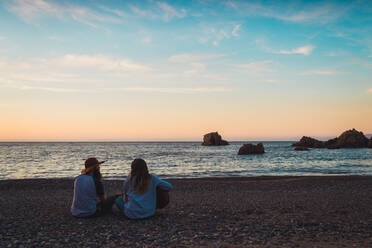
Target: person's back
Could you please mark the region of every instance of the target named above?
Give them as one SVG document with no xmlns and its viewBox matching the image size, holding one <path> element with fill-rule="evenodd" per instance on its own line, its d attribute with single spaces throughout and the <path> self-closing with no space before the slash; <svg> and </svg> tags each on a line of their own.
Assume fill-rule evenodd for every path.
<svg viewBox="0 0 372 248">
<path fill-rule="evenodd" d="M 150 175 L 148 172 L 147 166 L 145 161 L 141 159 L 135 159 L 132 163 L 132 167 L 130 175 L 127 178 L 124 183 L 124 198 L 116 198 L 116 205 L 122 212 L 126 217 L 133 219 L 140 219 L 149 217 L 155 214 L 157 206 L 157 188 L 165 191 L 169 191 L 172 189 L 172 185 L 165 181 L 160 179 L 154 175 Z"/>
<path fill-rule="evenodd" d="M 86 216 L 90 216 L 96 212 L 96 189 L 93 177 L 88 175 L 82 174 L 77 177 L 74 182 L 74 195 L 71 210 L 72 215 L 81 217 Z"/>
<path fill-rule="evenodd" d="M 145 193 L 141 194 L 136 194 L 134 188 L 134 184 L 135 178 L 132 180 L 128 177 L 124 184 L 124 191 L 126 195 L 127 199 L 125 203 L 124 210 L 124 214 L 129 218 L 135 219 L 142 218 L 146 218 L 151 216 L 155 214 L 156 208 L 156 200 L 157 186 L 161 189 L 169 191 L 173 186 L 169 183 L 160 179 L 156 175 L 152 175 L 150 180 L 148 189 Z"/>
<path fill-rule="evenodd" d="M 74 182 L 74 194 L 71 209 L 72 216 L 78 217 L 99 216 L 111 212 L 111 209 L 117 196 L 105 197 L 104 188 L 102 181 L 102 175 L 100 171 L 100 164 L 104 163 L 104 161 L 99 162 L 96 158 L 93 157 L 86 159 L 84 166 L 86 167 L 81 171 L 82 174 L 77 177 Z"/>
</svg>

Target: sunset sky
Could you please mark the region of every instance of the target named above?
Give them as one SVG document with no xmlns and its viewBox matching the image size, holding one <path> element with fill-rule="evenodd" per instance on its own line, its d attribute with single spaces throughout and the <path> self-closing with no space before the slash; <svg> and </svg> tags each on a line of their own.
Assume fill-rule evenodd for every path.
<svg viewBox="0 0 372 248">
<path fill-rule="evenodd" d="M 218 131 L 226 140 L 294 140 L 306 135 L 322 138 L 337 136 L 344 130 L 353 128 L 372 134 L 372 1 L 213 1 L 209 0 L 189 1 L 76 1 L 10 0 L 0 2 L 0 141 L 134 141 L 201 140 L 204 133 Z"/>
</svg>

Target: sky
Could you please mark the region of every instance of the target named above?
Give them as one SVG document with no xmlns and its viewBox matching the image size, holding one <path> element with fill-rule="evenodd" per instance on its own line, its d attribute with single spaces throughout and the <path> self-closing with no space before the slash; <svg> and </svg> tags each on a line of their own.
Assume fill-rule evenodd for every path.
<svg viewBox="0 0 372 248">
<path fill-rule="evenodd" d="M 193 1 L 124 1 L 118 0 L 92 1 L 0 0 L 0 141 L 200 141 L 205 133 L 217 131 L 227 140 L 295 140 L 305 135 L 323 139 L 336 136 L 348 129 L 355 128 L 366 133 L 372 133 L 372 5 L 370 1 L 220 1 L 205 0 Z"/>
</svg>

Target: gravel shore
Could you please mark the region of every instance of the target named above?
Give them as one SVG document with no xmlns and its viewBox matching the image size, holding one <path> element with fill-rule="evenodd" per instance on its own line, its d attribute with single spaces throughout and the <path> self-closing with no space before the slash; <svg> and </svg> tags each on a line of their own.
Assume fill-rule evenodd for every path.
<svg viewBox="0 0 372 248">
<path fill-rule="evenodd" d="M 171 202 L 165 209 L 159 210 L 155 216 L 145 220 L 127 220 L 116 211 L 112 214 L 96 218 L 80 219 L 72 217 L 70 212 L 73 190 L 73 179 L 0 180 L 0 247 L 116 247 L 120 246 L 131 247 L 253 247 L 372 247 L 372 177 L 362 176 L 326 176 L 322 177 L 273 177 L 180 179 L 168 180 L 175 188 L 170 194 Z M 105 180 L 104 185 L 108 195 L 121 192 L 122 181 Z"/>
</svg>

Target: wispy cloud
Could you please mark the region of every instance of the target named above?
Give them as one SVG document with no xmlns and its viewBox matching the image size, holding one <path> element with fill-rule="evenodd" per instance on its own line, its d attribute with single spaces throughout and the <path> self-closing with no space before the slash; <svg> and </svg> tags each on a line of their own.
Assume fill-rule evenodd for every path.
<svg viewBox="0 0 372 248">
<path fill-rule="evenodd" d="M 64 93 L 69 92 L 67 93 L 72 93 L 77 92 L 75 93 L 84 92 L 93 92 L 93 90 L 85 89 L 66 88 L 46 87 L 37 87 L 33 86 L 24 85 L 22 86 L 16 87 L 21 90 L 33 90 L 44 91 L 60 93 Z"/>
<path fill-rule="evenodd" d="M 120 17 L 127 17 L 128 15 L 124 12 L 122 10 L 109 8 L 104 6 L 100 6 L 101 9 L 107 12 L 112 13 Z"/>
<path fill-rule="evenodd" d="M 164 11 L 163 18 L 168 21 L 168 20 L 174 18 L 172 17 L 183 18 L 185 17 L 187 12 L 186 11 L 185 9 L 177 10 L 168 4 L 164 2 L 159 2 L 157 3 L 161 10 L 162 9 Z"/>
<path fill-rule="evenodd" d="M 215 74 L 209 73 L 207 74 L 203 74 L 202 77 L 204 78 L 213 80 L 218 81 L 225 81 L 229 79 L 226 76 L 214 73 Z"/>
<path fill-rule="evenodd" d="M 124 77 L 129 77 L 129 76 L 141 78 L 151 75 L 152 70 L 148 66 L 132 62 L 132 60 L 101 55 L 86 55 L 69 54 L 60 57 L 42 58 L 14 59 L 0 59 L 0 74 L 2 75 L 0 79 L 2 84 L 24 85 L 39 86 L 44 84 L 48 86 L 52 85 L 69 84 L 73 85 L 80 84 L 98 84 L 103 82 L 107 82 L 107 78 L 118 81 L 122 81 Z"/>
<path fill-rule="evenodd" d="M 148 11 L 141 9 L 138 7 L 131 5 L 129 7 L 133 13 L 134 13 L 140 16 L 146 16 L 151 15 L 149 16 L 153 17 L 153 15 L 151 11 Z"/>
<path fill-rule="evenodd" d="M 207 66 L 206 61 L 214 60 L 214 59 L 222 57 L 227 55 L 221 54 L 190 54 L 186 53 L 184 54 L 180 54 L 174 55 L 168 58 L 168 61 L 186 66 L 187 67 L 183 69 L 183 75 L 186 76 L 190 76 L 199 75 L 204 78 L 207 78 L 212 79 L 211 76 L 212 78 L 214 74 L 206 73 L 206 68 Z M 220 80 L 224 77 L 218 76 L 216 76 Z"/>
<path fill-rule="evenodd" d="M 355 57 L 351 59 L 350 58 L 350 62 L 353 64 L 357 64 L 363 66 L 363 67 L 368 69 L 372 69 L 372 63 L 367 60 L 360 59 L 360 58 Z"/>
<path fill-rule="evenodd" d="M 64 73 L 66 74 L 60 73 L 59 73 L 37 72 L 34 71 L 29 73 L 21 72 L 16 72 L 4 74 L 8 79 L 17 81 L 26 82 L 43 82 L 52 83 L 50 82 L 62 83 L 68 81 L 74 81 L 78 82 L 81 78 L 77 76 L 70 74 Z"/>
<path fill-rule="evenodd" d="M 230 88 L 221 87 L 201 88 L 167 88 L 145 87 L 130 87 L 114 88 L 110 88 L 88 89 L 65 88 L 49 87 L 37 87 L 25 85 L 15 87 L 21 90 L 34 90 L 51 92 L 58 93 L 78 93 L 83 92 L 87 93 L 98 92 L 108 91 L 121 92 L 119 91 L 128 92 L 133 92 L 166 93 L 177 93 L 181 94 L 186 93 L 212 93 L 225 92 L 229 92 L 234 91 Z"/>
<path fill-rule="evenodd" d="M 258 3 L 242 1 L 228 1 L 227 5 L 239 13 L 243 15 L 254 16 L 260 16 L 268 18 L 272 18 L 292 22 L 314 22 L 323 24 L 337 19 L 344 15 L 352 8 L 351 4 L 334 4 L 326 2 L 318 4 L 304 4 L 300 9 L 298 5 L 292 5 L 288 4 L 284 5 L 276 4 L 265 4 L 265 5 Z"/>
<path fill-rule="evenodd" d="M 239 36 L 238 31 L 240 30 L 241 24 L 236 24 L 238 25 L 235 25 L 232 31 L 232 35 L 235 36 Z"/>
<path fill-rule="evenodd" d="M 53 35 L 49 36 L 46 38 L 54 42 L 64 42 L 64 39 L 61 37 Z"/>
<path fill-rule="evenodd" d="M 210 43 L 214 45 L 214 46 L 218 46 L 223 40 L 228 39 L 239 36 L 239 31 L 241 27 L 241 24 L 237 24 L 233 25 L 229 24 L 223 24 L 225 25 L 211 26 L 201 26 L 201 33 L 198 39 L 199 42 L 204 44 L 206 43 Z"/>
<path fill-rule="evenodd" d="M 338 50 L 336 51 L 332 51 L 325 54 L 327 56 L 332 57 L 347 56 L 348 54 L 348 52 L 344 50 Z"/>
<path fill-rule="evenodd" d="M 185 53 L 183 54 L 179 54 L 171 56 L 168 60 L 172 62 L 183 63 L 188 63 L 197 61 L 201 61 L 205 60 L 214 59 L 226 56 L 227 55 L 221 54 L 193 54 Z"/>
<path fill-rule="evenodd" d="M 187 10 L 182 8 L 183 9 L 178 9 L 165 2 L 161 2 L 157 1 L 159 2 L 155 2 L 155 4 L 150 6 L 150 8 L 141 8 L 137 6 L 131 5 L 129 5 L 130 10 L 135 14 L 142 17 L 146 17 L 154 19 L 161 19 L 165 21 L 168 21 L 174 18 L 185 18 L 187 15 Z"/>
<path fill-rule="evenodd" d="M 270 83 L 278 83 L 281 81 L 274 79 L 266 79 L 265 82 Z"/>
<path fill-rule="evenodd" d="M 299 73 L 301 75 L 335 75 L 340 74 L 343 72 L 328 70 L 309 70 L 311 71 L 307 71 Z"/>
<path fill-rule="evenodd" d="M 372 88 L 368 88 L 370 89 L 367 89 L 366 93 L 368 94 L 372 94 Z"/>
<path fill-rule="evenodd" d="M 314 47 L 310 45 L 306 45 L 306 46 L 299 47 L 289 50 L 281 50 L 277 53 L 282 54 L 296 54 L 307 55 L 305 56 L 310 55 L 314 48 Z"/>
<path fill-rule="evenodd" d="M 0 41 L 3 40 L 8 39 L 6 37 L 2 36 L 0 36 Z"/>
<path fill-rule="evenodd" d="M 55 2 L 43 0 L 14 0 L 6 5 L 8 10 L 13 13 L 19 16 L 26 21 L 31 21 L 38 18 L 42 18 L 49 17 L 63 19 L 69 18 L 74 20 L 88 25 L 93 27 L 97 27 L 97 22 L 111 22 L 120 23 L 121 19 L 116 16 L 104 15 L 89 8 L 79 6 L 75 5 L 64 5 L 55 3 Z"/>
<path fill-rule="evenodd" d="M 252 62 L 249 63 L 243 64 L 237 64 L 233 66 L 244 69 L 249 71 L 256 72 L 272 72 L 273 70 L 269 65 L 273 64 L 272 63 L 272 61 L 268 60 L 264 61 Z"/>
<path fill-rule="evenodd" d="M 219 87 L 211 88 L 164 88 L 144 87 L 129 87 L 127 88 L 121 88 L 105 89 L 108 90 L 120 91 L 141 92 L 145 92 L 166 93 L 199 93 L 218 92 L 230 92 L 233 90 L 230 88 Z"/>
<path fill-rule="evenodd" d="M 188 93 L 227 92 L 232 90 L 227 87 L 213 86 L 210 82 L 223 81 L 228 80 L 223 73 L 219 74 L 207 70 L 206 65 L 202 61 L 222 56 L 218 54 L 201 54 L 197 55 L 189 54 L 184 54 L 180 56 L 175 56 L 161 64 L 148 66 L 134 62 L 128 59 L 114 57 L 106 55 L 96 55 L 69 54 L 59 57 L 23 59 L 0 59 L 0 87 L 13 88 L 26 91 L 40 91 L 60 93 L 118 91 L 158 92 L 165 93 Z M 163 80 L 164 78 L 172 78 L 180 80 L 176 81 Z M 200 80 L 200 84 L 195 85 L 195 79 Z M 172 68 L 172 73 L 169 75 L 170 67 Z M 196 87 L 187 87 L 191 84 Z M 107 85 L 103 89 L 101 85 Z M 78 88 L 82 86 L 83 84 L 85 88 Z M 156 83 L 156 87 L 152 86 Z"/>
<path fill-rule="evenodd" d="M 142 39 L 142 43 L 144 44 L 148 44 L 152 43 L 152 39 L 149 37 L 145 37 Z"/>
<path fill-rule="evenodd" d="M 76 88 L 54 87 L 43 87 L 30 85 L 20 84 L 21 85 L 13 84 L 6 84 L 0 86 L 8 88 L 14 88 L 19 90 L 28 91 L 41 91 L 57 93 L 84 93 L 109 92 L 138 92 L 161 93 L 177 93 L 181 94 L 186 93 L 190 94 L 191 93 L 215 93 L 232 92 L 233 90 L 232 88 L 224 87 L 186 87 L 188 88 L 180 87 L 179 88 L 173 87 L 115 87 L 109 88 L 111 87 L 99 88 Z"/>
<path fill-rule="evenodd" d="M 88 55 L 72 54 L 68 54 L 57 60 L 58 63 L 64 66 L 71 67 L 94 67 L 106 71 L 132 71 L 147 70 L 151 68 L 131 61 L 127 59 L 116 59 L 109 56 L 101 55 Z"/>
</svg>

